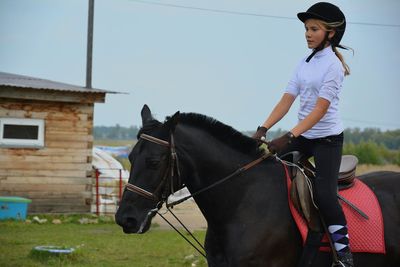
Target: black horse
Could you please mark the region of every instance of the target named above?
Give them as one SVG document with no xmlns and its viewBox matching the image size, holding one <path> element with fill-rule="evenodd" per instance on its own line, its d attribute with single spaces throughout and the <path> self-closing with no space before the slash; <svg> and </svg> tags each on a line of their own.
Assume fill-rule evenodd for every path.
<svg viewBox="0 0 400 267">
<path fill-rule="evenodd" d="M 116 215 L 116 221 L 123 229 L 125 233 L 144 233 L 149 229 L 154 208 L 170 193 L 185 186 L 193 193 L 205 188 L 250 162 L 260 157 L 261 152 L 256 141 L 243 135 L 232 128 L 204 115 L 189 113 L 182 114 L 178 112 L 163 123 L 154 119 L 149 108 L 145 105 L 142 110 L 142 118 L 143 126 L 138 135 L 138 140 L 129 157 L 133 167 L 130 175 L 128 187 L 124 191 L 121 203 Z M 272 157 L 218 185 L 209 189 L 193 197 L 208 223 L 205 246 L 208 265 L 213 267 L 236 266 L 244 266 L 295 267 L 302 253 L 302 241 L 289 209 L 284 167 Z M 384 219 L 386 250 L 386 255 L 378 254 L 356 253 L 354 256 L 355 266 L 370 267 L 393 267 L 400 266 L 400 173 L 390 172 L 377 172 L 360 177 L 376 194 L 381 205 Z M 313 266 L 323 267 L 331 265 L 331 254 L 320 252 Z"/>
</svg>

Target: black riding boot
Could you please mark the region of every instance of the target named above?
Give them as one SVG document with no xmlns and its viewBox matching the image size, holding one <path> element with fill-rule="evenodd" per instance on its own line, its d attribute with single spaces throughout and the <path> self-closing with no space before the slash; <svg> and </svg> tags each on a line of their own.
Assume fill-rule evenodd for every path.
<svg viewBox="0 0 400 267">
<path fill-rule="evenodd" d="M 341 253 L 341 255 L 338 255 L 338 258 L 339 262 L 335 263 L 332 264 L 332 267 L 354 267 L 353 259 L 352 254 L 351 252 L 344 252 L 346 253 Z"/>
</svg>

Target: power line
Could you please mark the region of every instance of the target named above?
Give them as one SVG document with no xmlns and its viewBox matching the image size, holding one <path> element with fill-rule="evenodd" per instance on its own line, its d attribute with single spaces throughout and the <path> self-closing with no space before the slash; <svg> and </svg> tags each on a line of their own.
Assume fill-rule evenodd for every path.
<svg viewBox="0 0 400 267">
<path fill-rule="evenodd" d="M 175 8 L 187 9 L 201 11 L 217 13 L 221 13 L 234 15 L 247 16 L 261 17 L 279 19 L 293 20 L 297 20 L 297 18 L 292 17 L 272 15 L 247 12 L 232 11 L 228 10 L 220 9 L 205 8 L 192 6 L 181 5 L 165 3 L 156 2 L 152 1 L 138 0 L 129 0 L 132 2 L 142 3 L 144 4 L 161 6 Z M 347 24 L 361 25 L 366 26 L 392 27 L 400 28 L 400 24 L 386 24 L 380 23 L 358 22 L 347 22 Z"/>
<path fill-rule="evenodd" d="M 279 16 L 263 14 L 252 13 L 233 11 L 218 9 L 205 8 L 190 6 L 178 5 L 174 4 L 162 3 L 149 1 L 137 0 L 129 0 L 132 2 L 137 2 L 152 5 L 162 6 L 169 7 L 187 9 L 202 11 L 212 12 L 217 13 L 222 13 L 236 15 L 248 16 L 265 17 L 272 18 L 285 19 L 296 20 L 293 17 Z"/>
</svg>

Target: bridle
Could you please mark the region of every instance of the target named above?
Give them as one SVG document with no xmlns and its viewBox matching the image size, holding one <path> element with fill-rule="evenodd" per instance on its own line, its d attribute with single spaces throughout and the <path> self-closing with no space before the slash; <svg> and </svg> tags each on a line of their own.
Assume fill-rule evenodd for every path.
<svg viewBox="0 0 400 267">
<path fill-rule="evenodd" d="M 175 192 L 174 183 L 175 172 L 177 176 L 176 178 L 179 185 L 181 185 L 180 171 L 178 159 L 175 146 L 174 137 L 172 133 L 170 135 L 170 142 L 145 134 L 141 134 L 139 138 L 168 148 L 169 148 L 170 152 L 169 163 L 163 175 L 160 183 L 155 190 L 154 193 L 152 193 L 138 186 L 132 184 L 128 182 L 125 186 L 126 190 L 133 192 L 145 198 L 158 202 L 164 203 L 167 199 L 169 195 Z M 162 196 L 158 196 L 158 193 L 163 190 Z M 169 186 L 165 186 L 167 182 L 169 182 Z"/>
<path fill-rule="evenodd" d="M 171 131 L 170 136 L 170 142 L 145 134 L 140 134 L 140 139 L 142 139 L 159 145 L 167 147 L 170 149 L 170 153 L 169 164 L 162 178 L 160 183 L 157 187 L 153 194 L 152 193 L 138 186 L 132 184 L 128 182 L 125 186 L 126 190 L 133 192 L 143 197 L 154 201 L 159 202 L 157 206 L 161 205 L 167 201 L 169 195 L 175 192 L 174 181 L 175 173 L 177 174 L 176 176 L 177 182 L 179 186 L 183 186 L 180 175 L 179 162 L 178 157 L 176 151 L 175 143 L 173 134 Z M 272 153 L 268 152 L 262 154 L 262 156 L 251 162 L 239 168 L 234 172 L 227 176 L 210 185 L 205 187 L 194 193 L 177 201 L 171 203 L 167 203 L 167 206 L 171 207 L 172 206 L 181 203 L 186 200 L 201 193 L 210 189 L 243 172 L 248 170 L 267 158 L 273 155 Z M 163 191 L 161 198 L 157 195 L 158 192 Z M 170 184 L 163 190 L 163 188 L 169 180 Z"/>
<path fill-rule="evenodd" d="M 205 251 L 203 246 L 193 235 L 181 221 L 175 215 L 170 208 L 208 190 L 249 169 L 253 167 L 273 154 L 269 152 L 267 153 L 263 153 L 262 156 L 251 162 L 239 168 L 235 171 L 227 176 L 185 197 L 171 203 L 168 203 L 168 196 L 175 192 L 174 182 L 177 182 L 179 189 L 184 186 L 181 179 L 178 156 L 177 155 L 173 133 L 171 131 L 170 136 L 170 142 L 142 133 L 140 136 L 141 139 L 169 148 L 169 163 L 163 175 L 160 183 L 153 193 L 150 192 L 138 186 L 132 184 L 128 182 L 125 186 L 125 189 L 129 191 L 137 194 L 147 199 L 157 202 L 156 207 L 148 212 L 137 233 L 142 233 L 144 228 L 155 214 L 159 214 L 172 228 L 194 248 L 202 255 L 206 257 L 204 253 L 183 234 L 164 217 L 159 211 L 164 203 L 166 203 L 166 208 L 181 225 L 197 244 Z M 160 198 L 158 195 L 161 191 L 162 191 Z"/>
</svg>

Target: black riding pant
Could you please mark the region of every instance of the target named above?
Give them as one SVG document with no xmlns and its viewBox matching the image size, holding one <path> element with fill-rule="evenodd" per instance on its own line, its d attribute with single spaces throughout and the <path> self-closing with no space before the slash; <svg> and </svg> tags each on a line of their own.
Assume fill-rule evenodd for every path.
<svg viewBox="0 0 400 267">
<path fill-rule="evenodd" d="M 338 202 L 337 193 L 337 182 L 342 154 L 343 142 L 343 132 L 342 134 L 313 139 L 308 139 L 302 136 L 297 137 L 282 154 L 292 151 L 299 151 L 309 157 L 314 157 L 314 159 L 316 170 L 316 177 L 314 185 L 314 197 L 319 207 L 320 212 L 327 225 L 347 225 L 346 220 L 342 208 Z"/>
</svg>

